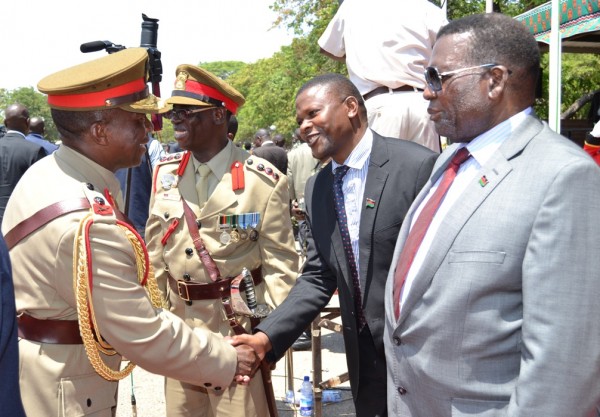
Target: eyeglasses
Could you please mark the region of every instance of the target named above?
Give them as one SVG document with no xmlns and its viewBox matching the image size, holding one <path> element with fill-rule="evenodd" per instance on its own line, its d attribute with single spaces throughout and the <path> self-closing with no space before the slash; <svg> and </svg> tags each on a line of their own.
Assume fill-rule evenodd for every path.
<svg viewBox="0 0 600 417">
<path fill-rule="evenodd" d="M 448 78 L 459 73 L 470 70 L 474 69 L 483 68 L 490 68 L 498 65 L 494 63 L 490 63 L 486 64 L 465 68 L 439 73 L 439 70 L 435 67 L 427 67 L 425 70 L 425 78 L 427 83 L 429 87 L 433 92 L 437 92 L 442 90 L 442 85 L 444 78 Z"/>
<path fill-rule="evenodd" d="M 163 117 L 170 120 L 175 119 L 181 120 L 188 119 L 191 115 L 209 110 L 216 108 L 217 107 L 212 106 L 206 107 L 198 109 L 174 109 L 162 114 Z"/>
</svg>

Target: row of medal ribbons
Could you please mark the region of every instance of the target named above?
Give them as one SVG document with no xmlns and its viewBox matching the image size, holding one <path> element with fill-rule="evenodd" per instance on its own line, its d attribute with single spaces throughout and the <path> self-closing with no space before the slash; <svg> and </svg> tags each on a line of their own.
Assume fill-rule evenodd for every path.
<svg viewBox="0 0 600 417">
<path fill-rule="evenodd" d="M 219 215 L 219 229 L 221 232 L 219 239 L 222 244 L 227 244 L 232 241 L 235 242 L 248 239 L 254 241 L 258 240 L 259 234 L 256 229 L 260 221 L 260 213 L 256 212 L 252 213 L 248 213 L 225 215 Z"/>
</svg>

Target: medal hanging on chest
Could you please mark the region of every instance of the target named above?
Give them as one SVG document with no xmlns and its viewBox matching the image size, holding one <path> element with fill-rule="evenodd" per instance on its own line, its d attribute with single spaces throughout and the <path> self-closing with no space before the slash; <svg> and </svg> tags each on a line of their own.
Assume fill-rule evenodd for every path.
<svg viewBox="0 0 600 417">
<path fill-rule="evenodd" d="M 219 218 L 219 230 L 221 230 L 222 231 L 219 237 L 220 242 L 225 245 L 229 243 L 231 241 L 231 237 L 229 233 L 230 230 L 229 217 L 228 215 L 220 215 Z"/>
</svg>

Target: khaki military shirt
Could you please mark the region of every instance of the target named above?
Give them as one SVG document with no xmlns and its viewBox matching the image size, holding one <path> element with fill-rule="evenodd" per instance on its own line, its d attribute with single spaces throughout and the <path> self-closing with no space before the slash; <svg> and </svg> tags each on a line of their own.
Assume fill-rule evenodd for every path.
<svg viewBox="0 0 600 417">
<path fill-rule="evenodd" d="M 169 286 L 168 279 L 202 283 L 212 282 L 197 254 L 185 219 L 182 198 L 186 201 L 193 211 L 199 225 L 199 232 L 205 246 L 217 265 L 223 278 L 238 275 L 244 267 L 250 271 L 260 267 L 264 282 L 256 287 L 257 302 L 276 307 L 287 295 L 296 278 L 299 266 L 299 258 L 295 250 L 288 204 L 289 198 L 286 178 L 268 162 L 228 143 L 224 149 L 208 163 L 217 178 L 208 201 L 200 209 L 196 187 L 196 173 L 191 159 L 179 177 L 178 172 L 184 153 L 170 155 L 160 163 L 155 171 L 150 213 L 146 228 L 146 239 L 151 259 L 160 286 L 169 299 L 172 311 L 195 327 L 203 327 L 224 335 L 232 334 L 220 299 L 193 301 L 188 305 Z M 228 238 L 234 228 L 223 228 L 222 224 L 235 215 L 240 219 L 256 218 L 257 223 L 247 227 L 248 236 L 237 240 Z M 232 167 L 237 161 L 245 181 L 243 188 L 236 189 L 232 181 Z M 227 161 L 221 169 L 213 164 L 214 160 Z M 237 318 L 248 328 L 247 319 Z"/>
<path fill-rule="evenodd" d="M 138 283 L 134 253 L 130 243 L 116 223 L 115 215 L 95 215 L 90 231 L 92 291 L 97 324 L 103 337 L 120 353 L 147 370 L 198 385 L 217 387 L 230 385 L 236 369 L 236 354 L 233 348 L 208 332 L 195 332 L 168 311 L 153 308 L 144 289 Z M 111 415 L 111 407 L 115 406 L 117 384 L 103 379 L 92 368 L 82 345 L 54 345 L 21 340 L 19 344 L 21 365 L 20 382 L 26 413 L 33 416 Z M 83 210 L 63 215 L 42 227 L 16 245 L 10 252 L 13 269 L 17 311 L 41 319 L 77 320 L 73 281 L 73 241 L 80 221 L 89 211 Z M 32 166 L 18 184 L 8 203 L 2 226 L 4 234 L 39 210 L 59 201 L 87 198 L 92 205 L 95 199 L 105 199 L 104 190 L 110 191 L 117 202 L 121 201 L 119 183 L 112 173 L 67 146 L 61 146 L 58 151 Z M 104 358 L 113 369 L 120 367 L 121 355 Z"/>
</svg>

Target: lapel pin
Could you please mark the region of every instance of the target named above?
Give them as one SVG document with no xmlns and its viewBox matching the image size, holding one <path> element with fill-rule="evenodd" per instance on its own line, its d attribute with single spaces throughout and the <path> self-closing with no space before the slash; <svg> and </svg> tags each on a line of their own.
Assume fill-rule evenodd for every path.
<svg viewBox="0 0 600 417">
<path fill-rule="evenodd" d="M 485 187 L 489 182 L 486 176 L 484 175 L 479 179 L 479 183 L 481 187 Z"/>
<path fill-rule="evenodd" d="M 366 207 L 369 208 L 374 208 L 375 206 L 375 200 L 368 198 L 366 200 Z"/>
</svg>

